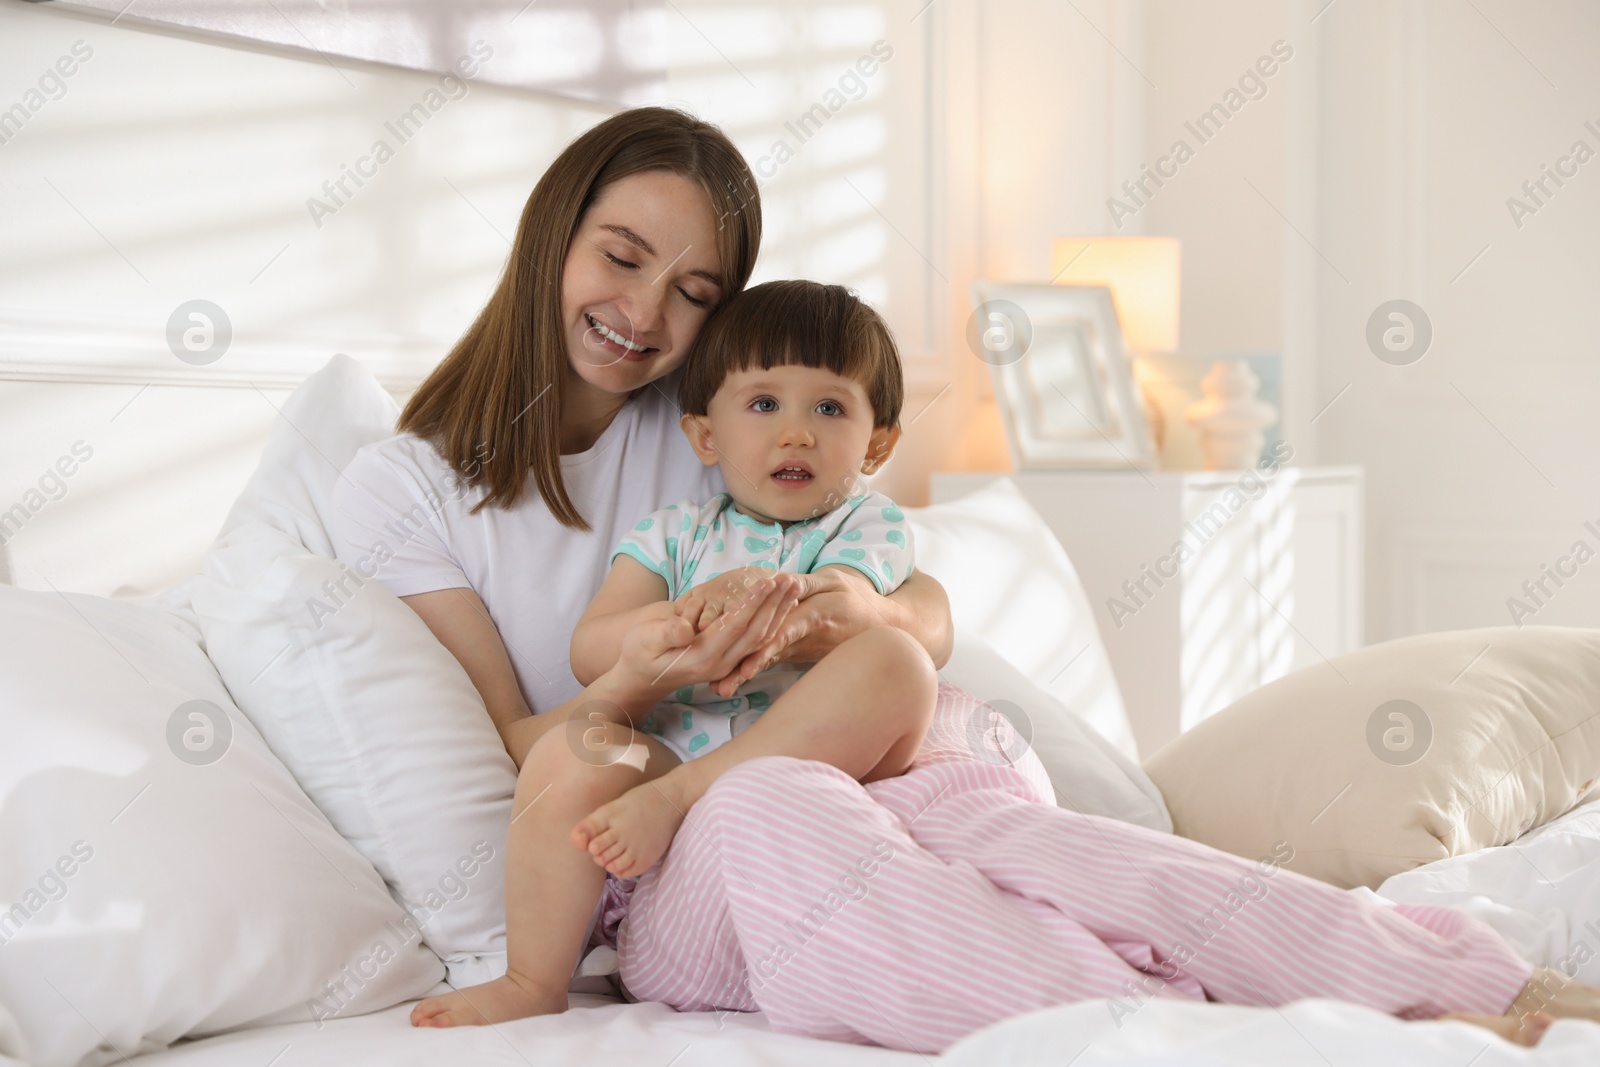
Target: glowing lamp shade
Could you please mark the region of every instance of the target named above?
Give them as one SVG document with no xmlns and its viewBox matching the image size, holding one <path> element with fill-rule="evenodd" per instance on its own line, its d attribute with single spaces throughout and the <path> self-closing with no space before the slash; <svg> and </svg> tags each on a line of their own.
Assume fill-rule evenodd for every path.
<svg viewBox="0 0 1600 1067">
<path fill-rule="evenodd" d="M 1058 238 L 1052 244 L 1052 279 L 1055 283 L 1106 285 L 1111 289 L 1129 354 L 1138 355 L 1176 352 L 1178 347 L 1180 296 L 1180 242 L 1177 238 L 1141 236 Z"/>
</svg>

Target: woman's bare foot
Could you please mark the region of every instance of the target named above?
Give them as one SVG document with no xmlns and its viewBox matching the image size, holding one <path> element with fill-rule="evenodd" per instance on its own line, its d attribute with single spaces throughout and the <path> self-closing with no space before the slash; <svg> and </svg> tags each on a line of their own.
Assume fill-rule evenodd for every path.
<svg viewBox="0 0 1600 1067">
<path fill-rule="evenodd" d="M 1555 1021 L 1554 1017 L 1542 1012 L 1534 1012 L 1522 1015 L 1503 1015 L 1497 1016 L 1466 1013 L 1451 1013 L 1439 1017 L 1439 1021 L 1460 1021 L 1490 1030 L 1511 1043 L 1528 1047 L 1537 1045 L 1550 1025 Z"/>
<path fill-rule="evenodd" d="M 683 820 L 690 804 L 677 788 L 674 771 L 659 779 L 634 787 L 617 799 L 599 808 L 577 824 L 571 834 L 574 845 L 591 853 L 597 863 L 615 876 L 625 878 L 637 877 L 654 865 L 667 850 Z"/>
<path fill-rule="evenodd" d="M 1557 1018 L 1579 1018 L 1600 1022 L 1600 988 L 1575 981 L 1551 968 L 1541 967 L 1535 969 L 1529 980 L 1510 1008 L 1507 1014 L 1525 1014 L 1543 1012 Z"/>
<path fill-rule="evenodd" d="M 565 989 L 550 993 L 509 973 L 504 977 L 462 990 L 425 999 L 415 1006 L 409 1016 L 412 1026 L 441 1028 L 467 1025 L 487 1025 L 536 1015 L 561 1013 L 568 1009 L 568 998 Z"/>
</svg>

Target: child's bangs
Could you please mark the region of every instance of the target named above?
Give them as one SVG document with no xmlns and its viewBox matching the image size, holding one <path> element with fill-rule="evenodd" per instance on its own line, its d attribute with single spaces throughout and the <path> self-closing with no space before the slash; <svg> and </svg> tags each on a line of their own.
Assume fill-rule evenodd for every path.
<svg viewBox="0 0 1600 1067">
<path fill-rule="evenodd" d="M 868 367 L 867 353 L 861 351 L 860 337 L 851 337 L 849 310 L 814 306 L 818 302 L 808 301 L 790 310 L 773 309 L 773 314 L 746 319 L 746 331 L 734 330 L 729 338 L 729 371 L 742 371 L 754 368 L 767 369 L 783 366 L 801 366 L 825 370 L 845 377 L 862 378 Z"/>
<path fill-rule="evenodd" d="M 892 425 L 898 420 L 902 399 L 901 369 L 894 339 L 878 314 L 845 287 L 800 280 L 765 283 L 743 291 L 706 323 L 689 355 L 680 385 L 680 405 L 686 414 L 704 414 L 712 394 L 730 373 L 784 366 L 803 366 L 827 371 L 863 384 L 871 400 L 877 425 Z"/>
</svg>

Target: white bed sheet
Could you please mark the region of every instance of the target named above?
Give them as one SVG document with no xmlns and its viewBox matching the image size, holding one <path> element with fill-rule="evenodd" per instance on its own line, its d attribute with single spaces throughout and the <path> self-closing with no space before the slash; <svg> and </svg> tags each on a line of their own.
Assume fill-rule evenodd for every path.
<svg viewBox="0 0 1600 1067">
<path fill-rule="evenodd" d="M 1143 1065 L 1354 1065 L 1405 1064 L 1423 1067 L 1492 1067 L 1497 1064 L 1592 1065 L 1600 1061 L 1600 1024 L 1560 1021 L 1536 1050 L 1518 1050 L 1472 1027 L 1454 1023 L 1407 1023 L 1375 1011 L 1333 1001 L 1305 1000 L 1279 1010 L 1153 1000 L 1119 1026 L 1102 1000 L 1022 1015 L 972 1035 L 938 1058 L 771 1033 L 759 1015 L 679 1014 L 659 1004 L 619 1004 L 582 996 L 568 1014 L 482 1028 L 419 1032 L 407 1024 L 408 1005 L 371 1015 L 327 1022 L 320 1030 L 310 1022 L 223 1035 L 133 1059 L 136 1067 L 341 1067 L 366 1063 L 403 1067 L 540 1067 L 575 1064 L 591 1067 L 907 1067 L 936 1059 L 953 1067 Z"/>
<path fill-rule="evenodd" d="M 1461 1023 L 1404 1023 L 1380 1012 L 1328 1000 L 1306 1000 L 1278 1009 L 1154 1000 L 1117 1022 L 1105 1001 L 1092 1001 L 1019 1016 L 967 1037 L 938 1060 L 961 1067 L 1021 1064 L 1085 1067 L 1101 1064 L 1177 1065 L 1236 1064 L 1286 1065 L 1405 1064 L 1426 1067 L 1490 1067 L 1495 1064 L 1586 1065 L 1600 1064 L 1600 1024 L 1562 1020 L 1535 1050 L 1520 1050 Z M 773 1034 L 760 1015 L 676 1013 L 659 1004 L 623 1004 L 592 996 L 575 996 L 573 1012 L 486 1028 L 418 1032 L 407 1025 L 408 1005 L 362 1017 L 278 1026 L 224 1035 L 135 1058 L 136 1067 L 339 1067 L 381 1063 L 397 1067 L 535 1067 L 567 1063 L 593 1067 L 719 1067 L 723 1065 L 875 1065 L 927 1063 L 929 1056 Z M 1580 940 L 1596 947 L 1595 958 L 1575 967 L 1576 977 L 1600 984 L 1600 800 L 1594 800 L 1511 845 L 1428 865 L 1386 882 L 1379 892 L 1388 899 L 1455 904 L 1491 923 L 1530 959 L 1552 967 L 1572 958 Z"/>
<path fill-rule="evenodd" d="M 656 1002 L 628 1004 L 592 995 L 574 995 L 568 1013 L 485 1027 L 427 1030 L 412 1028 L 408 1022 L 410 1004 L 365 1016 L 330 1020 L 319 1027 L 310 1021 L 218 1036 L 135 1058 L 136 1067 L 333 1067 L 380 1063 L 388 1067 L 539 1067 L 571 1064 L 583 1067 L 691 1067 L 766 1065 L 773 1067 L 812 1067 L 820 1062 L 850 1067 L 921 1064 L 921 1056 L 878 1048 L 819 1041 L 771 1032 L 760 1015 L 733 1013 L 678 1013 Z"/>
</svg>

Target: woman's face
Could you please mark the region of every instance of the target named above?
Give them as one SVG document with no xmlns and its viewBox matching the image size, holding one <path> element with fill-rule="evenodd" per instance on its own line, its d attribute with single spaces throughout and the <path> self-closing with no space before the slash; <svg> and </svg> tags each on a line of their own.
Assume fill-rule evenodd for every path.
<svg viewBox="0 0 1600 1067">
<path fill-rule="evenodd" d="M 699 185 L 675 173 L 649 170 L 616 180 L 603 191 L 582 219 L 567 254 L 561 281 L 561 310 L 570 366 L 584 381 L 607 392 L 621 395 L 657 379 L 682 363 L 695 336 L 724 291 L 716 240 L 716 224 L 709 198 Z"/>
</svg>

